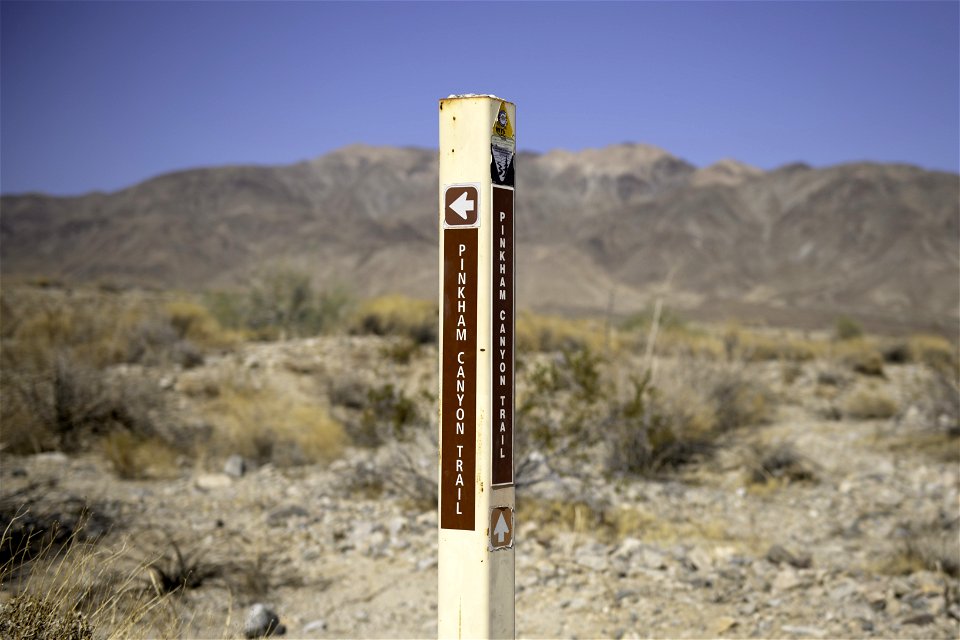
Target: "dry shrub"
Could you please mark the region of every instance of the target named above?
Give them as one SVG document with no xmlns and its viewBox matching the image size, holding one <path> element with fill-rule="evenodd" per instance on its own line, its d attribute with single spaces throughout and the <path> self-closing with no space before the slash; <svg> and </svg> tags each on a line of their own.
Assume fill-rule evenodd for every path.
<svg viewBox="0 0 960 640">
<path fill-rule="evenodd" d="M 416 402 L 400 389 L 390 383 L 373 388 L 368 388 L 358 430 L 350 433 L 353 442 L 362 446 L 379 446 L 389 441 L 405 439 L 410 429 L 420 418 Z"/>
<path fill-rule="evenodd" d="M 673 370 L 662 371 L 654 384 L 649 378 L 632 380 L 633 391 L 629 400 L 620 406 L 609 432 L 611 445 L 608 466 L 611 470 L 639 474 L 655 474 L 663 470 L 678 468 L 711 454 L 720 435 L 732 429 L 765 423 L 772 412 L 772 394 L 766 386 L 741 367 L 726 365 L 708 365 L 691 360 L 684 361 Z"/>
<path fill-rule="evenodd" d="M 353 305 L 353 298 L 345 288 L 335 286 L 321 292 L 316 292 L 309 272 L 289 264 L 278 264 L 263 268 L 252 275 L 249 286 L 243 289 L 224 290 L 208 292 L 204 297 L 204 304 L 222 327 L 244 332 L 260 340 L 272 340 L 313 336 L 340 328 Z"/>
<path fill-rule="evenodd" d="M 709 397 L 715 408 L 716 419 L 714 429 L 722 432 L 741 427 L 762 424 L 770 420 L 773 409 L 772 403 L 773 397 L 769 389 L 759 380 L 747 373 L 745 369 L 738 367 L 721 367 L 708 374 L 709 382 Z"/>
<path fill-rule="evenodd" d="M 139 579 L 144 567 L 133 559 L 127 548 L 112 550 L 80 542 L 72 537 L 71 543 L 61 546 L 48 545 L 26 563 L 18 557 L 0 567 L 0 581 L 14 592 L 13 598 L 0 606 L 0 637 L 21 640 L 47 638 L 86 640 L 90 638 L 142 638 L 179 636 L 179 616 L 167 609 L 170 602 L 141 588 Z M 6 545 L 7 530 L 0 541 L 0 546 Z"/>
<path fill-rule="evenodd" d="M 893 554 L 883 559 L 877 568 L 880 572 L 895 575 L 904 575 L 925 570 L 941 572 L 954 578 L 960 577 L 960 546 L 957 541 L 960 534 L 960 520 L 943 512 L 936 520 L 929 522 L 908 522 L 905 526 L 907 534 L 904 542 L 896 548 Z"/>
<path fill-rule="evenodd" d="M 834 355 L 840 362 L 854 371 L 863 375 L 880 377 L 884 376 L 883 364 L 884 360 L 883 355 L 873 341 L 863 338 L 858 338 L 837 343 L 834 348 Z"/>
<path fill-rule="evenodd" d="M 812 360 L 822 354 L 825 349 L 824 345 L 815 341 L 785 334 L 775 335 L 741 330 L 733 336 L 728 332 L 725 336 L 727 343 L 734 341 L 735 345 L 733 349 L 735 358 L 748 362 L 769 361 L 773 360 L 789 362 L 804 362 Z"/>
<path fill-rule="evenodd" d="M 908 351 L 911 361 L 924 364 L 938 372 L 956 379 L 959 372 L 960 360 L 957 347 L 941 336 L 920 334 L 910 337 L 907 343 Z"/>
<path fill-rule="evenodd" d="M 526 352 L 544 352 L 567 351 L 586 348 L 595 351 L 601 350 L 606 345 L 606 331 L 602 322 L 590 319 L 573 319 L 537 314 L 527 311 L 522 311 L 517 315 L 515 330 L 516 350 Z"/>
<path fill-rule="evenodd" d="M 799 454 L 793 445 L 789 443 L 781 443 L 771 447 L 761 447 L 757 446 L 750 448 L 748 456 L 744 466 L 749 470 L 749 482 L 756 485 L 780 485 L 801 482 L 813 482 L 817 479 L 812 464 L 806 457 Z"/>
<path fill-rule="evenodd" d="M 849 418 L 858 419 L 887 419 L 896 415 L 898 408 L 897 402 L 888 394 L 875 386 L 871 386 L 858 389 L 848 396 L 843 404 L 843 414 Z"/>
<path fill-rule="evenodd" d="M 834 330 L 837 340 L 849 340 L 862 338 L 864 334 L 862 326 L 855 320 L 847 316 L 842 316 L 836 319 Z"/>
<path fill-rule="evenodd" d="M 275 390 L 236 386 L 226 386 L 220 390 L 219 395 L 207 406 L 207 418 L 214 427 L 210 444 L 216 454 L 227 455 L 236 453 L 262 464 L 269 462 L 282 466 L 290 466 L 330 460 L 338 456 L 347 440 L 342 425 L 333 419 L 324 407 L 296 401 Z"/>
<path fill-rule="evenodd" d="M 561 531 L 587 535 L 609 543 L 615 543 L 627 537 L 638 537 L 649 543 L 699 540 L 730 541 L 731 537 L 726 522 L 719 520 L 692 520 L 685 518 L 680 522 L 658 514 L 651 513 L 637 507 L 606 504 L 581 500 L 565 500 L 534 498 L 518 501 L 518 518 L 525 522 L 535 522 L 538 526 L 534 536 L 548 543 L 556 532 Z"/>
<path fill-rule="evenodd" d="M 666 328 L 658 334 L 655 347 L 659 353 L 682 357 L 711 360 L 719 360 L 724 357 L 725 349 L 723 339 L 703 331 L 694 330 L 685 326 Z"/>
<path fill-rule="evenodd" d="M 103 372 L 78 362 L 69 356 L 61 354 L 49 369 L 28 373 L 19 372 L 2 377 L 5 397 L 10 399 L 9 407 L 5 402 L 3 413 L 4 422 L 0 437 L 5 447 L 14 453 L 29 453 L 54 448 L 67 452 L 85 449 L 97 437 L 120 429 L 144 436 L 156 435 L 155 418 L 164 411 L 164 400 L 157 388 L 149 383 L 123 377 L 108 376 Z"/>
<path fill-rule="evenodd" d="M 16 595 L 5 604 L 0 606 L 0 635 L 11 640 L 33 640 L 37 638 L 56 638 L 60 640 L 92 640 L 94 636 L 91 624 L 83 614 L 75 610 L 62 608 L 61 604 L 42 594 L 21 593 Z"/>
<path fill-rule="evenodd" d="M 233 346 L 243 337 L 236 332 L 224 329 L 207 308 L 196 302 L 189 300 L 176 300 L 165 305 L 164 312 L 174 330 L 180 339 L 187 340 L 201 347 L 210 348 L 225 348 Z"/>
<path fill-rule="evenodd" d="M 414 299 L 399 295 L 389 295 L 367 301 L 360 308 L 350 324 L 350 332 L 354 334 L 370 334 L 382 336 L 405 336 L 420 344 L 434 343 L 438 334 L 438 314 L 435 302 Z"/>
<path fill-rule="evenodd" d="M 114 431 L 105 436 L 100 443 L 104 458 L 110 463 L 113 470 L 119 477 L 126 479 L 167 478 L 176 475 L 178 451 L 160 438 L 144 436 L 126 431 Z"/>
</svg>

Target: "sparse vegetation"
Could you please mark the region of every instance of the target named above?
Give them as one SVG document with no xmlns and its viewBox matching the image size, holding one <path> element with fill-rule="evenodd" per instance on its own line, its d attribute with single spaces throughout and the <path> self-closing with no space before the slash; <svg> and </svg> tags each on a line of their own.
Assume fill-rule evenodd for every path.
<svg viewBox="0 0 960 640">
<path fill-rule="evenodd" d="M 862 326 L 855 320 L 847 316 L 841 316 L 836 320 L 834 329 L 837 340 L 849 340 L 862 338 L 864 334 Z"/>
<path fill-rule="evenodd" d="M 356 334 L 369 334 L 381 336 L 400 336 L 410 339 L 416 344 L 425 344 L 435 342 L 437 337 L 439 321 L 436 303 L 414 299 L 398 295 L 389 295 L 368 301 L 360 306 L 350 323 L 350 332 Z"/>
<path fill-rule="evenodd" d="M 331 417 L 324 407 L 314 404 L 307 404 L 285 397 L 283 393 L 274 389 L 261 389 L 240 384 L 221 388 L 218 394 L 207 406 L 208 421 L 215 427 L 204 446 L 221 456 L 237 453 L 259 464 L 271 462 L 280 466 L 291 466 L 336 459 L 347 440 L 343 427 Z"/>
<path fill-rule="evenodd" d="M 231 329 L 247 332 L 257 340 L 272 340 L 304 337 L 333 332 L 341 328 L 347 319 L 354 304 L 353 298 L 345 288 L 336 285 L 317 293 L 309 273 L 288 265 L 279 265 L 263 269 L 253 277 L 250 286 L 245 289 L 223 290 L 207 293 L 205 300 L 207 307 L 220 324 Z"/>
<path fill-rule="evenodd" d="M 884 391 L 874 386 L 867 386 L 856 390 L 845 400 L 843 407 L 843 412 L 845 416 L 855 419 L 887 419 L 896 415 L 898 408 L 896 401 Z"/>
</svg>

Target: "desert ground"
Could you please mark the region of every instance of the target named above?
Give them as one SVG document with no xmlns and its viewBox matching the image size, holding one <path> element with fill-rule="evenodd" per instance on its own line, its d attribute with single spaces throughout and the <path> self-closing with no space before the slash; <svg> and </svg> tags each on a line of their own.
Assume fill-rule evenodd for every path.
<svg viewBox="0 0 960 640">
<path fill-rule="evenodd" d="M 319 329 L 284 317 L 231 323 L 222 299 L 195 300 L 164 293 L 23 287 L 3 290 L 3 420 L 0 432 L 0 529 L 4 529 L 0 627 L 2 637 L 255 637 L 249 618 L 254 607 L 273 611 L 287 638 L 430 638 L 437 632 L 436 389 L 435 307 L 390 297 L 333 313 Z M 818 333 L 736 324 L 697 325 L 659 310 L 628 319 L 564 319 L 521 314 L 517 324 L 517 429 L 516 634 L 532 638 L 960 638 L 960 443 L 957 344 L 939 335 L 872 336 L 847 317 Z"/>
</svg>

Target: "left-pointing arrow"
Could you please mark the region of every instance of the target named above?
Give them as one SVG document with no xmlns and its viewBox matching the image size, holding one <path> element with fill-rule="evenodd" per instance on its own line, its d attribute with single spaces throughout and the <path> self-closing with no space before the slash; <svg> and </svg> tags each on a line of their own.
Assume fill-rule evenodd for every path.
<svg viewBox="0 0 960 640">
<path fill-rule="evenodd" d="M 467 214 L 474 211 L 475 205 L 475 201 L 471 199 L 468 199 L 468 194 L 465 190 L 454 202 L 449 205 L 451 209 L 459 215 L 462 219 L 467 220 L 468 218 Z"/>
</svg>

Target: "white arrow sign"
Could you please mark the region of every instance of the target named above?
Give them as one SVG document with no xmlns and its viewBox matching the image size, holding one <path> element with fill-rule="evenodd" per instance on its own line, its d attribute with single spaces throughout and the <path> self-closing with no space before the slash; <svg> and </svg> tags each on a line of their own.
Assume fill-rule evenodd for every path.
<svg viewBox="0 0 960 640">
<path fill-rule="evenodd" d="M 498 537 L 498 543 L 501 544 L 504 542 L 504 538 L 507 533 L 509 533 L 509 528 L 504 517 L 504 513 L 502 510 L 499 515 L 498 521 L 494 530 L 494 534 Z"/>
<path fill-rule="evenodd" d="M 454 202 L 449 205 L 452 210 L 465 220 L 468 220 L 467 212 L 473 212 L 475 207 L 475 201 L 467 199 L 467 193 L 465 190 Z"/>
</svg>

